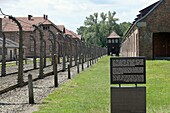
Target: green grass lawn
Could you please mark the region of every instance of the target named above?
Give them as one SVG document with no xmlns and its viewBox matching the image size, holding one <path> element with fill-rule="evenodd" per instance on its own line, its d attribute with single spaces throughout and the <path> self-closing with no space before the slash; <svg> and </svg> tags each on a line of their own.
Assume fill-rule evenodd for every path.
<svg viewBox="0 0 170 113">
<path fill-rule="evenodd" d="M 159 61 L 147 61 L 147 74 L 146 72 L 147 80 L 147 86 L 146 84 L 147 90 L 147 109 L 148 113 L 170 113 L 170 61 L 161 61 L 157 60 Z"/>
<path fill-rule="evenodd" d="M 40 110 L 34 113 L 109 113 L 110 111 L 110 88 L 109 61 L 109 57 L 105 57 L 101 59 L 100 59 L 98 63 L 94 65 L 90 68 L 76 76 L 75 78 L 69 81 L 63 85 L 59 87 L 56 91 L 51 94 L 46 98 L 43 101 L 44 105 L 40 106 Z M 170 113 L 170 70 L 169 72 L 170 66 L 170 61 L 147 61 L 147 85 L 146 83 L 147 89 L 147 113 Z"/>
</svg>

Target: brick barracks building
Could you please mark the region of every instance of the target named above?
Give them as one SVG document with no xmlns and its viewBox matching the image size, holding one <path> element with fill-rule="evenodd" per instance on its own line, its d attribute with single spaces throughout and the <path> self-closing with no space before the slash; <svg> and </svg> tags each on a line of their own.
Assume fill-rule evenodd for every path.
<svg viewBox="0 0 170 113">
<path fill-rule="evenodd" d="M 125 35 L 123 42 L 121 46 L 121 54 L 124 56 L 146 56 L 147 59 L 169 59 L 170 57 L 170 20 L 169 22 L 170 16 L 170 0 L 160 0 L 151 5 L 139 11 L 141 13 L 137 15 L 137 17 Z"/>
<path fill-rule="evenodd" d="M 40 45 L 40 34 L 38 30 L 37 29 L 35 33 L 33 32 L 35 28 L 31 25 L 37 25 L 41 24 L 41 28 L 43 31 L 43 39 L 45 39 L 46 43 L 46 53 L 48 58 L 51 54 L 52 50 L 52 45 L 50 41 L 49 40 L 50 34 L 48 30 L 50 30 L 54 32 L 55 34 L 59 33 L 63 33 L 72 37 L 73 38 L 80 38 L 78 39 L 82 38 L 73 32 L 65 28 L 64 25 L 56 25 L 48 19 L 48 15 L 44 15 L 41 17 L 33 17 L 32 15 L 28 15 L 28 17 L 16 17 L 16 18 L 21 24 L 23 31 L 23 42 L 26 49 L 24 49 L 24 54 L 27 58 L 29 57 L 33 57 L 34 48 L 33 43 L 34 45 L 33 40 L 30 36 L 32 34 L 34 34 L 36 38 L 36 49 L 37 57 L 39 57 Z M 5 17 L 3 18 L 2 19 L 2 30 L 5 34 L 6 38 L 18 43 L 19 41 L 19 34 L 18 36 L 19 31 L 18 26 L 13 22 L 6 17 Z M 61 35 L 57 35 L 57 40 L 61 46 L 63 41 L 61 37 Z M 62 48 L 63 47 L 60 47 L 60 51 L 59 53 L 58 46 L 58 42 L 57 45 L 57 54 L 58 52 L 60 57 L 62 53 Z M 12 53 L 14 56 L 18 53 Z"/>
</svg>

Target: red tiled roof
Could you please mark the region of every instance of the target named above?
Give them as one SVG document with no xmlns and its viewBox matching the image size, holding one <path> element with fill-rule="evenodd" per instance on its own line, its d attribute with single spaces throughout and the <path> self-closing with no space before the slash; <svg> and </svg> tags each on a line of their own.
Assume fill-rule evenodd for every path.
<svg viewBox="0 0 170 113">
<path fill-rule="evenodd" d="M 44 17 L 32 17 L 30 21 L 28 18 L 29 17 L 16 17 L 16 18 L 21 24 L 23 28 L 23 31 L 32 31 L 35 29 L 31 26 L 34 24 L 37 25 L 43 23 L 41 24 L 48 25 L 53 24 L 52 22 L 47 19 L 44 19 Z M 12 31 L 18 31 L 18 26 L 13 22 L 7 18 L 2 18 L 2 30 L 5 31 L 11 32 Z"/>
<path fill-rule="evenodd" d="M 119 34 L 118 36 L 117 33 L 113 31 L 107 38 L 120 38 Z"/>
<path fill-rule="evenodd" d="M 72 38 L 77 38 L 81 39 L 81 35 L 78 35 L 72 31 L 65 28 L 65 34 L 68 35 L 72 36 Z"/>
<path fill-rule="evenodd" d="M 64 33 L 65 33 L 65 26 L 63 25 L 57 25 L 58 29 Z"/>
</svg>

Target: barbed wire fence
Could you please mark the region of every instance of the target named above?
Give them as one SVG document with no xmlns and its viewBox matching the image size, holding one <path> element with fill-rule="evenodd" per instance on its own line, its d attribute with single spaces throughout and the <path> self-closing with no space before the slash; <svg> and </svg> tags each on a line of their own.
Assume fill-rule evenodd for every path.
<svg viewBox="0 0 170 113">
<path fill-rule="evenodd" d="M 86 62 L 87 63 L 87 67 L 91 67 L 90 66 L 98 61 L 98 58 L 101 58 L 102 56 L 107 54 L 107 49 L 94 45 L 87 43 L 76 37 L 74 39 L 73 37 L 62 32 L 55 32 L 51 30 L 45 31 L 42 29 L 43 23 L 44 23 L 48 20 L 46 20 L 43 22 L 38 23 L 37 25 L 33 25 L 20 19 L 18 19 L 10 15 L 7 15 L 3 13 L 1 9 L 0 10 L 1 15 L 2 15 L 6 17 L 14 23 L 10 22 L 6 24 L 3 24 L 2 28 L 0 29 L 1 37 L 3 37 L 2 56 L 1 77 L 4 77 L 8 75 L 6 72 L 6 54 L 5 54 L 7 49 L 6 44 L 6 39 L 8 39 L 3 30 L 4 28 L 8 26 L 9 28 L 13 29 L 13 25 L 18 27 L 18 31 L 14 31 L 18 34 L 19 47 L 18 64 L 17 74 L 18 72 L 17 83 L 16 87 L 22 87 L 27 84 L 24 82 L 23 77 L 23 73 L 29 70 L 24 70 L 24 61 L 23 63 L 24 55 L 24 47 L 26 43 L 31 43 L 29 42 L 22 42 L 25 38 L 23 35 L 25 31 L 23 29 L 24 27 L 28 27 L 33 30 L 29 33 L 31 39 L 34 41 L 33 52 L 31 56 L 32 59 L 33 57 L 33 63 L 32 70 L 39 69 L 39 74 L 38 78 L 41 79 L 45 78 L 44 69 L 46 66 L 45 62 L 47 58 L 51 58 L 53 69 L 52 71 L 54 75 L 55 87 L 58 87 L 58 74 L 56 74 L 60 71 L 65 71 L 68 69 L 67 65 L 68 63 L 70 68 L 76 66 L 77 66 L 79 70 L 79 65 L 81 66 L 81 70 L 84 70 L 84 66 Z M 42 42 L 45 41 L 46 45 L 50 45 L 52 47 L 51 53 L 46 47 L 45 49 L 45 44 Z M 57 70 L 57 66 L 58 64 L 62 64 L 62 68 L 61 70 Z M 37 58 L 38 56 L 40 60 L 39 63 L 39 68 L 37 65 Z M 51 27 L 55 28 L 56 26 L 55 25 L 51 25 Z M 28 25 L 23 25 L 20 23 L 24 23 Z M 30 47 L 26 47 L 26 49 L 30 49 Z M 48 36 L 47 34 L 48 31 Z M 50 53 L 51 55 L 48 54 Z"/>
</svg>

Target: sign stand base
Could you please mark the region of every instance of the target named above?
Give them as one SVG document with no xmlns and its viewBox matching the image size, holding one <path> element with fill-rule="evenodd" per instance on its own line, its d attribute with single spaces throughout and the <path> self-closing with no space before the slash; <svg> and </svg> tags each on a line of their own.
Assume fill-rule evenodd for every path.
<svg viewBox="0 0 170 113">
<path fill-rule="evenodd" d="M 111 95 L 111 113 L 146 113 L 146 87 L 111 87 L 110 91 Z"/>
</svg>

